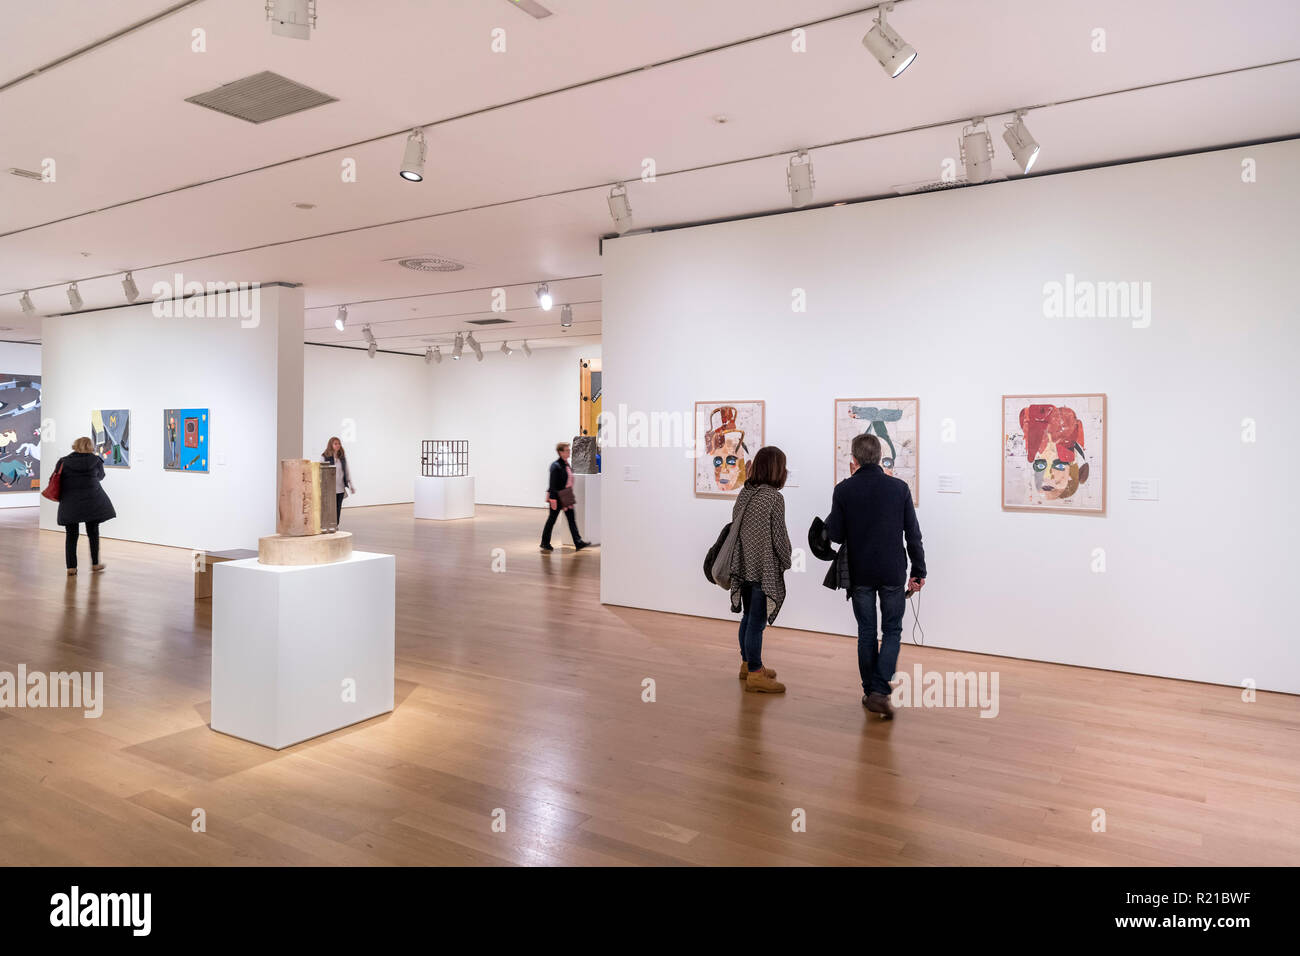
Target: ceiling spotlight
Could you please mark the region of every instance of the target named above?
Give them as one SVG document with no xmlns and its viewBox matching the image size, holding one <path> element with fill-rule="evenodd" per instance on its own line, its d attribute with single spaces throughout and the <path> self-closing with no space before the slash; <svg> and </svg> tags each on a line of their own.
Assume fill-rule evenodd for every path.
<svg viewBox="0 0 1300 956">
<path fill-rule="evenodd" d="M 806 151 L 801 150 L 790 159 L 787 175 L 787 183 L 790 194 L 792 205 L 797 208 L 805 205 L 813 198 L 814 190 L 814 179 L 811 159 Z"/>
<path fill-rule="evenodd" d="M 453 360 L 458 361 L 461 359 L 463 351 L 464 341 L 463 334 L 458 332 L 455 337 L 452 356 Z"/>
<path fill-rule="evenodd" d="M 433 348 L 427 348 L 424 356 L 424 360 L 426 364 L 432 364 L 434 356 L 433 355 Z"/>
<path fill-rule="evenodd" d="M 608 198 L 610 212 L 616 226 L 616 230 L 620 235 L 626 232 L 632 225 L 632 210 L 627 195 L 626 186 L 620 183 L 613 187 Z"/>
<path fill-rule="evenodd" d="M 316 26 L 316 0 L 268 0 L 266 7 L 267 19 L 272 21 L 272 35 L 301 39 L 310 39 L 310 30 Z"/>
<path fill-rule="evenodd" d="M 963 129 L 960 144 L 961 157 L 965 167 L 967 184 L 983 183 L 991 177 L 992 171 L 993 148 L 987 128 L 983 128 L 984 117 L 973 118 L 971 124 Z"/>
<path fill-rule="evenodd" d="M 336 318 L 334 322 L 334 326 L 336 330 L 341 332 L 345 330 L 347 323 L 348 310 L 346 306 L 339 306 Z"/>
<path fill-rule="evenodd" d="M 432 357 L 435 364 L 440 364 L 442 360 L 442 355 L 439 347 L 434 347 L 432 351 Z"/>
<path fill-rule="evenodd" d="M 862 43 L 876 58 L 882 67 L 892 78 L 896 78 L 913 62 L 917 55 L 917 51 L 887 24 L 886 13 L 893 8 L 893 3 L 885 3 L 878 7 L 874 26 L 863 38 Z"/>
<path fill-rule="evenodd" d="M 402 178 L 408 181 L 415 182 L 423 181 L 425 164 L 427 153 L 427 146 L 423 129 L 416 129 L 409 134 L 406 144 L 401 168 L 399 173 Z"/>
<path fill-rule="evenodd" d="M 522 346 L 524 352 L 527 357 L 531 357 L 532 350 L 527 341 L 525 340 Z"/>
<path fill-rule="evenodd" d="M 475 339 L 472 332 L 467 335 L 465 342 L 473 352 L 477 360 L 481 362 L 483 359 L 483 352 L 481 344 Z"/>
<path fill-rule="evenodd" d="M 1026 110 L 1017 110 L 1013 121 L 1006 124 L 1003 137 L 1008 146 L 1011 150 L 1016 161 L 1024 173 L 1028 173 L 1036 161 L 1040 149 L 1039 145 L 1029 132 L 1024 122 Z"/>
<path fill-rule="evenodd" d="M 500 351 L 507 356 L 511 355 L 514 351 L 509 347 L 507 342 L 503 341 L 501 345 Z"/>
<path fill-rule="evenodd" d="M 368 346 L 367 351 L 369 359 L 374 359 L 377 352 L 377 342 L 372 340 Z"/>
<path fill-rule="evenodd" d="M 128 303 L 134 303 L 139 297 L 139 290 L 133 278 L 132 273 L 128 271 L 122 281 L 122 285 L 125 297 Z"/>
<path fill-rule="evenodd" d="M 20 297 L 19 303 L 22 310 L 26 315 L 30 316 L 35 314 L 35 309 L 32 301 L 29 292 L 24 291 Z"/>
<path fill-rule="evenodd" d="M 84 301 L 78 290 L 77 282 L 73 282 L 68 286 L 67 295 L 71 308 L 75 311 L 79 310 L 84 306 Z"/>
<path fill-rule="evenodd" d="M 377 341 L 371 329 L 369 324 L 364 326 L 362 331 L 364 340 L 369 344 L 373 345 Z"/>
<path fill-rule="evenodd" d="M 567 304 L 562 307 L 561 316 L 561 327 L 565 329 L 570 328 L 573 323 L 573 311 L 571 305 Z"/>
<path fill-rule="evenodd" d="M 536 292 L 537 299 L 540 306 L 543 311 L 550 311 L 553 305 L 553 299 L 550 293 L 548 284 L 544 283 L 538 286 Z"/>
</svg>

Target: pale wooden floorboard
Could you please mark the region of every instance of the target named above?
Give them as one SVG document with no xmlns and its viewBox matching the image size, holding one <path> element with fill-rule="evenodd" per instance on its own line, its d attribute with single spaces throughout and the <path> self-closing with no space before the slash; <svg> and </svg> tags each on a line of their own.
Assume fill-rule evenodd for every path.
<svg viewBox="0 0 1300 956">
<path fill-rule="evenodd" d="M 415 522 L 409 505 L 344 510 L 358 549 L 397 555 L 397 706 L 394 713 L 276 753 L 209 730 L 210 605 L 193 602 L 189 551 L 104 539 L 105 575 L 63 576 L 61 535 L 36 531 L 34 509 L 0 510 L 0 669 L 104 671 L 106 711 L 97 721 L 68 710 L 0 710 L 0 863 L 218 865 L 1099 865 L 1294 864 L 1300 861 L 1300 699 L 1271 693 L 1245 704 L 1235 689 L 903 645 L 901 669 L 1000 672 L 1001 714 L 986 720 L 974 709 L 902 710 L 893 723 L 879 722 L 860 708 L 854 641 L 838 636 L 769 628 L 764 654 L 791 689 L 783 698 L 744 694 L 737 678 L 735 623 L 599 605 L 599 551 L 537 553 L 542 511 L 482 506 L 473 521 Z M 492 549 L 506 548 L 507 572 L 492 572 Z M 207 811 L 207 833 L 190 830 L 195 807 Z M 657 703 L 641 702 L 645 677 L 656 680 Z M 794 809 L 807 812 L 807 833 L 790 828 Z M 1107 812 L 1106 833 L 1091 830 L 1095 807 Z M 496 809 L 505 811 L 506 832 L 491 829 Z"/>
</svg>

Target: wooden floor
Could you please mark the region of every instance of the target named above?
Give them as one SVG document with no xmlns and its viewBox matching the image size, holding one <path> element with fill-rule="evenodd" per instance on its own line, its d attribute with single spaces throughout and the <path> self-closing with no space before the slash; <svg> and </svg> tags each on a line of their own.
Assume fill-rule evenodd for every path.
<svg viewBox="0 0 1300 956">
<path fill-rule="evenodd" d="M 903 710 L 892 724 L 869 716 L 860 707 L 854 641 L 841 637 L 769 628 L 764 656 L 791 688 L 784 698 L 745 694 L 736 676 L 739 660 L 734 623 L 600 606 L 599 551 L 537 553 L 542 511 L 481 507 L 474 521 L 416 523 L 410 505 L 345 510 L 359 548 L 397 555 L 397 706 L 393 714 L 276 753 L 209 730 L 210 601 L 194 606 L 188 551 L 105 540 L 103 576 L 64 577 L 61 535 L 35 530 L 35 509 L 0 510 L 0 670 L 103 670 L 107 705 L 100 720 L 67 710 L 0 710 L 0 864 L 21 864 L 990 864 L 994 865 L 1297 864 L 1300 853 L 1300 699 L 1270 693 L 1243 704 L 1240 690 L 905 646 L 899 669 L 1000 672 L 1000 714 L 992 720 L 960 708 Z M 506 573 L 492 571 L 492 549 L 506 549 Z M 191 832 L 193 809 L 206 812 L 206 833 Z M 642 702 L 643 679 L 656 681 L 657 702 Z M 806 833 L 791 830 L 797 809 L 806 812 Z M 1105 811 L 1106 832 L 1093 832 L 1095 809 Z M 497 809 L 505 810 L 506 831 L 492 832 Z"/>
</svg>

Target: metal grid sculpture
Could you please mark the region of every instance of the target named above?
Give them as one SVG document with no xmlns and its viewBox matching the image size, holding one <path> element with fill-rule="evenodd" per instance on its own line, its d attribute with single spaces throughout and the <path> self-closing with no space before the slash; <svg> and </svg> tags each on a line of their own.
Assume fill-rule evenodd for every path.
<svg viewBox="0 0 1300 956">
<path fill-rule="evenodd" d="M 423 477 L 448 477 L 467 476 L 469 472 L 468 440 L 422 440 L 421 473 Z"/>
</svg>

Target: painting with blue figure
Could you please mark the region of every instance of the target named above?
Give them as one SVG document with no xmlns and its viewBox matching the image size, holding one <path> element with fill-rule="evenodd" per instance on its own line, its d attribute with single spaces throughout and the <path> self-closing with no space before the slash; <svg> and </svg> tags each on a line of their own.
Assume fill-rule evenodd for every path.
<svg viewBox="0 0 1300 956">
<path fill-rule="evenodd" d="M 0 493 L 39 491 L 40 485 L 41 377 L 32 375 L 0 373 Z"/>
<path fill-rule="evenodd" d="M 163 413 L 163 463 L 166 470 L 208 473 L 210 457 L 209 440 L 209 409 L 165 409 Z"/>
</svg>

